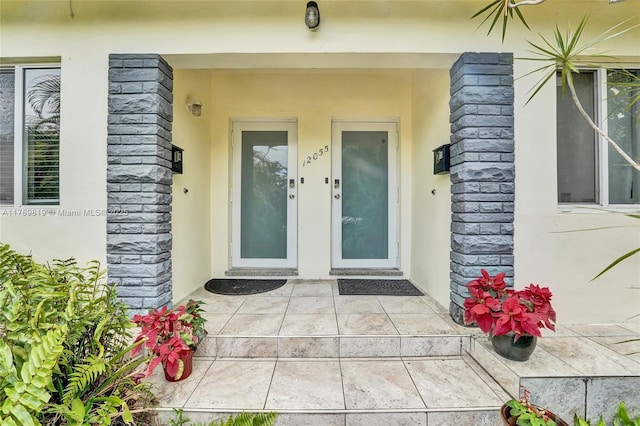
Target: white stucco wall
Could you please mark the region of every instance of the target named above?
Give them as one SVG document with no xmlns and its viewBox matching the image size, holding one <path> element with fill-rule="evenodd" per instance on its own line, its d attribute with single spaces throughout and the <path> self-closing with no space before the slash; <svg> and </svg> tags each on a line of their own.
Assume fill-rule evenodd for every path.
<svg viewBox="0 0 640 426">
<path fill-rule="evenodd" d="M 174 179 L 174 280 L 177 294 L 185 291 L 209 269 L 211 276 L 223 273 L 228 256 L 228 210 L 217 205 L 228 196 L 228 116 L 298 116 L 300 154 L 329 138 L 330 116 L 400 116 L 403 270 L 435 294 L 439 301 L 447 303 L 449 236 L 447 232 L 447 179 L 430 174 L 432 148 L 447 141 L 446 71 L 457 55 L 466 51 L 513 51 L 516 57 L 527 56 L 523 38 L 536 36 L 513 25 L 503 45 L 496 34 L 486 37 L 468 17 L 484 3 L 480 1 L 410 1 L 394 0 L 374 2 L 339 0 L 320 2 L 322 21 L 320 30 L 310 33 L 303 24 L 304 5 L 297 1 L 63 1 L 3 1 L 0 11 L 0 57 L 4 63 L 12 58 L 25 59 L 59 57 L 62 64 L 61 177 L 61 210 L 106 209 L 107 66 L 109 53 L 160 53 L 176 68 L 176 95 L 194 90 L 203 93 L 203 121 L 209 119 L 209 130 L 185 115 L 182 96 L 175 96 L 174 143 L 184 147 L 186 174 Z M 640 287 L 640 263 L 636 256 L 592 284 L 587 281 L 609 261 L 640 243 L 640 230 L 636 227 L 572 233 L 562 232 L 594 227 L 631 225 L 635 222 L 618 214 L 561 212 L 556 204 L 555 121 L 555 89 L 551 84 L 528 106 L 524 106 L 532 79 L 517 79 L 516 84 L 516 202 L 515 221 L 516 287 L 535 282 L 551 286 L 560 322 L 622 321 L 640 312 Z M 0 216 L 0 240 L 41 259 L 74 256 L 81 260 L 106 258 L 106 218 L 57 216 L 38 218 Z M 553 19 L 563 26 L 577 10 L 592 15 L 584 39 L 589 39 L 614 23 L 639 13 L 637 0 L 609 6 L 605 0 L 587 1 L 554 0 L 527 10 L 530 26 L 548 35 Z M 300 238 L 318 242 L 300 253 L 300 272 L 305 278 L 328 270 L 327 262 L 314 256 L 328 248 L 322 227 L 300 224 Z M 637 30 L 602 46 L 629 63 L 640 64 L 640 36 Z M 300 193 L 301 217 L 321 216 L 328 223 L 328 211 L 310 194 Z M 303 71 L 307 68 L 405 68 L 401 72 Z M 207 224 L 192 220 L 195 209 L 206 211 L 211 208 L 210 245 L 203 238 Z M 256 87 L 274 97 L 257 102 L 247 87 L 238 84 L 262 82 L 271 84 Z M 186 68 L 226 68 L 230 71 L 187 73 Z M 532 66 L 516 60 L 516 78 Z M 238 73 L 232 69 L 270 68 L 270 72 Z M 317 97 L 318 104 L 304 103 L 300 91 Z M 184 250 L 192 244 L 199 248 L 198 257 L 192 258 Z M 318 163 L 317 176 L 325 176 L 327 164 Z M 201 178 L 209 166 L 208 184 Z M 202 144 L 208 130 L 210 145 Z M 346 96 L 346 89 L 353 90 L 354 97 Z M 344 101 L 335 103 L 330 94 Z M 210 189 L 210 201 L 203 195 Z"/>
<path fill-rule="evenodd" d="M 211 162 L 210 158 L 211 148 L 210 128 L 212 107 L 209 99 L 211 92 L 211 77 L 209 71 L 199 70 L 174 70 L 174 109 L 173 144 L 183 148 L 183 174 L 174 174 L 172 192 L 172 233 L 173 237 L 172 256 L 173 278 L 173 300 L 178 301 L 201 286 L 210 278 L 212 253 L 210 217 L 211 213 L 211 181 L 210 176 Z M 199 101 L 203 104 L 201 117 L 193 116 L 186 108 L 187 99 Z"/>
</svg>

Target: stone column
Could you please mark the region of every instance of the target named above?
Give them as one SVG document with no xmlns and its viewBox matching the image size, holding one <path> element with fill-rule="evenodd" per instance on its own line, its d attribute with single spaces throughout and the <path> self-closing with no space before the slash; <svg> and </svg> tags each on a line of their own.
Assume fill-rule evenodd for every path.
<svg viewBox="0 0 640 426">
<path fill-rule="evenodd" d="M 109 58 L 109 87 L 107 191 L 107 254 L 108 282 L 117 284 L 117 298 L 129 305 L 132 314 L 171 303 L 172 294 L 171 245 L 171 189 L 172 181 L 171 160 L 173 81 L 173 69 L 157 54 L 112 54 Z"/>
<path fill-rule="evenodd" d="M 450 172 L 452 199 L 451 251 L 450 256 L 450 314 L 456 322 L 463 323 L 463 301 L 468 294 L 465 284 L 480 274 L 482 267 L 492 274 L 505 271 L 512 284 L 514 273 L 514 262 L 513 253 L 515 174 L 514 158 L 513 75 L 513 54 L 483 53 L 464 53 L 450 70 L 451 84 L 450 112 L 451 134 L 451 168 Z"/>
</svg>

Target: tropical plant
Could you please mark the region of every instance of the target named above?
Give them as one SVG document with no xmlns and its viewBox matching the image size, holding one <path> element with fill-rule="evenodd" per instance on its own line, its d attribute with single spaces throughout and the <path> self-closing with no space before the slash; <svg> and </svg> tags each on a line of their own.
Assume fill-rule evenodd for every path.
<svg viewBox="0 0 640 426">
<path fill-rule="evenodd" d="M 134 314 L 133 322 L 142 329 L 134 341 L 142 343 L 151 352 L 152 356 L 145 375 L 151 375 L 158 364 L 163 363 L 169 376 L 180 379 L 183 374 L 185 365 L 184 360 L 188 353 L 196 350 L 200 340 L 207 334 L 204 328 L 205 320 L 202 315 L 201 301 L 189 300 L 187 304 L 170 309 L 166 306 L 159 309 L 152 309 L 145 315 Z M 134 356 L 142 350 L 142 345 L 137 345 L 132 352 Z"/>
<path fill-rule="evenodd" d="M 625 403 L 621 402 L 618 407 L 618 410 L 613 420 L 613 426 L 640 426 L 640 417 L 631 418 L 627 410 Z M 591 426 L 591 421 L 587 420 L 581 417 L 576 414 L 574 417 L 574 426 Z M 601 416 L 597 424 L 593 425 L 594 426 L 606 426 L 606 423 L 603 417 Z"/>
<path fill-rule="evenodd" d="M 591 51 L 599 44 L 609 40 L 638 27 L 637 25 L 628 26 L 628 20 L 612 27 L 590 41 L 584 44 L 580 40 L 586 26 L 588 18 L 584 15 L 574 32 L 569 29 L 564 35 L 557 25 L 554 31 L 554 40 L 550 41 L 540 34 L 541 42 L 537 43 L 526 41 L 533 49 L 534 57 L 522 59 L 546 62 L 547 63 L 531 73 L 543 73 L 543 76 L 531 92 L 530 101 L 559 70 L 562 83 L 563 94 L 568 87 L 574 104 L 580 113 L 594 131 L 600 135 L 622 158 L 636 170 L 640 172 L 640 163 L 621 148 L 605 131 L 595 124 L 580 102 L 573 83 L 573 73 L 579 73 L 581 67 L 593 66 L 594 60 L 602 59 L 610 61 L 615 58 L 601 54 L 595 54 Z M 525 27 L 530 29 L 520 9 L 522 6 L 543 4 L 546 0 L 494 0 L 472 16 L 474 18 L 487 14 L 480 25 L 490 22 L 488 33 L 492 32 L 497 22 L 502 21 L 502 39 L 504 42 L 508 24 L 516 15 Z M 640 102 L 640 77 L 623 70 L 630 80 L 620 86 L 624 93 L 632 95 L 625 109 L 629 109 L 635 104 Z"/>
<path fill-rule="evenodd" d="M 273 426 L 277 417 L 277 412 L 261 413 L 250 413 L 242 412 L 234 416 L 230 416 L 226 421 L 214 421 L 207 423 L 197 422 L 199 423 L 190 423 L 190 419 L 183 417 L 183 411 L 178 409 L 174 409 L 175 414 L 175 418 L 170 420 L 169 426 L 179 426 L 189 424 L 192 426 Z"/>
<path fill-rule="evenodd" d="M 556 426 L 555 415 L 550 415 L 551 413 L 547 410 L 541 407 L 535 405 L 530 402 L 530 390 L 523 388 L 522 398 L 509 400 L 505 404 L 509 409 L 508 413 L 510 418 L 515 422 L 514 425 L 523 426 Z"/>
<path fill-rule="evenodd" d="M 531 335 L 541 337 L 541 328 L 555 329 L 556 314 L 551 305 L 551 291 L 546 287 L 531 284 L 522 290 L 508 289 L 504 280 L 505 272 L 492 276 L 482 268 L 481 275 L 467 284 L 470 296 L 466 298 L 464 304 L 465 309 L 464 318 L 466 324 L 476 323 L 484 333 L 494 336 L 504 335 L 511 332 L 515 333 L 514 341 L 524 335 Z"/>
<path fill-rule="evenodd" d="M 133 348 L 129 331 L 131 325 L 124 305 L 116 301 L 115 289 L 100 280 L 103 274 L 97 262 L 91 262 L 86 268 L 79 267 L 74 260 L 55 261 L 50 265 L 37 264 L 30 256 L 18 254 L 5 244 L 0 244 L 0 354 L 0 424 L 9 426 L 18 425 L 100 425 L 147 424 L 148 410 L 154 398 L 149 389 L 149 385 L 141 383 L 143 358 L 131 358 L 127 356 Z"/>
</svg>

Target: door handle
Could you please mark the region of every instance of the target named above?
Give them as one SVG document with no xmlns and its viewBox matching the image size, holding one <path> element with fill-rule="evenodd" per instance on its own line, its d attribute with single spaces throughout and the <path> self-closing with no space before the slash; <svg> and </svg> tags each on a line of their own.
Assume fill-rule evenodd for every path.
<svg viewBox="0 0 640 426">
<path fill-rule="evenodd" d="M 340 187 L 340 180 L 338 179 L 334 179 L 334 187 L 335 189 L 339 189 Z"/>
<path fill-rule="evenodd" d="M 289 188 L 293 189 L 295 186 L 295 179 L 289 179 Z"/>
<path fill-rule="evenodd" d="M 295 194 L 289 194 L 289 199 L 294 199 L 295 198 Z"/>
<path fill-rule="evenodd" d="M 336 199 L 340 199 L 340 194 L 335 194 L 334 197 Z"/>
</svg>

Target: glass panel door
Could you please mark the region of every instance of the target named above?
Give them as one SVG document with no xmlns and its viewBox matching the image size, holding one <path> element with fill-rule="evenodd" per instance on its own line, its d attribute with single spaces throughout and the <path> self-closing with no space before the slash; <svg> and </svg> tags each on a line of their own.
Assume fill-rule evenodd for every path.
<svg viewBox="0 0 640 426">
<path fill-rule="evenodd" d="M 234 122 L 233 129 L 234 175 L 232 216 L 232 266 L 241 267 L 296 267 L 297 223 L 297 213 L 295 161 L 295 122 Z"/>
<path fill-rule="evenodd" d="M 352 123 L 334 122 L 333 127 L 333 160 L 332 267 L 372 268 L 379 267 L 397 267 L 397 226 L 396 221 L 397 199 L 396 174 L 396 123 Z"/>
</svg>

